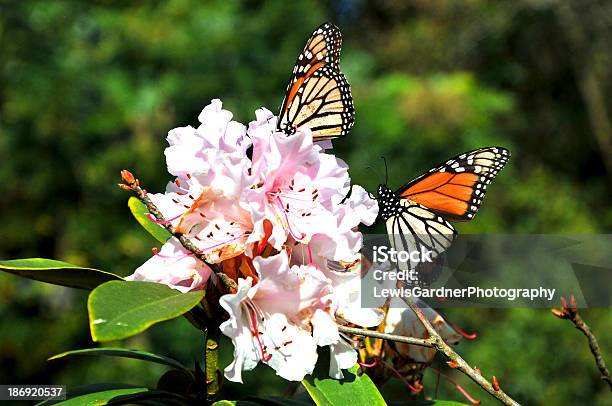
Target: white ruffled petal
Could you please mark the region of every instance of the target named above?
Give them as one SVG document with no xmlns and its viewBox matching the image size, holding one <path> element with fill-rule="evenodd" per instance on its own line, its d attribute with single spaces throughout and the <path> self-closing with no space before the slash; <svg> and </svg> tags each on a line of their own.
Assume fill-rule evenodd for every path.
<svg viewBox="0 0 612 406">
<path fill-rule="evenodd" d="M 337 343 L 340 339 L 337 324 L 330 314 L 320 309 L 317 309 L 314 314 L 311 320 L 313 327 L 313 337 L 318 346 L 324 346 Z"/>
<path fill-rule="evenodd" d="M 344 376 L 341 369 L 350 369 L 357 361 L 357 352 L 351 345 L 342 340 L 341 339 L 338 343 L 330 345 L 330 364 L 329 373 L 330 377 L 337 379 L 342 379 Z"/>
</svg>

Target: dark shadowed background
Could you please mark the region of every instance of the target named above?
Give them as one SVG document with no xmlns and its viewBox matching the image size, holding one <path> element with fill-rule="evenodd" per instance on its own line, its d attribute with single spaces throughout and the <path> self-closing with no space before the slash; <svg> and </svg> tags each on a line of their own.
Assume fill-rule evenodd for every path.
<svg viewBox="0 0 612 406">
<path fill-rule="evenodd" d="M 350 136 L 335 142 L 337 155 L 349 162 L 352 179 L 372 191 L 384 179 L 383 154 L 389 163 L 389 184 L 395 188 L 435 164 L 467 149 L 496 144 L 512 149 L 512 160 L 493 185 L 475 221 L 458 225 L 459 232 L 524 233 L 609 233 L 612 229 L 611 187 L 612 175 L 612 3 L 604 1 L 416 1 L 260 2 L 176 0 L 128 4 L 114 1 L 0 1 L 0 258 L 48 257 L 128 275 L 150 256 L 155 242 L 132 220 L 126 205 L 128 195 L 117 187 L 120 169 L 130 168 L 150 191 L 162 191 L 168 179 L 163 152 L 168 129 L 196 123 L 199 111 L 214 98 L 221 98 L 236 120 L 247 124 L 262 105 L 276 112 L 296 57 L 311 31 L 327 19 L 339 25 L 344 37 L 341 65 L 351 85 L 356 107 L 356 124 Z M 509 310 L 450 309 L 447 314 L 463 329 L 480 334 L 478 340 L 463 342 L 457 351 L 489 377 L 495 373 L 505 390 L 524 404 L 610 404 L 610 392 L 601 381 L 584 337 L 567 322 L 556 319 L 546 310 L 517 309 Z M 134 360 L 86 358 L 48 363 L 45 358 L 62 351 L 92 346 L 87 326 L 86 293 L 0 274 L 0 383 L 50 383 L 70 385 L 110 381 L 152 385 L 163 368 Z M 202 337 L 182 318 L 156 326 L 122 345 L 173 356 L 189 365 L 202 354 Z M 287 386 L 264 366 L 247 375 L 245 385 L 225 385 L 225 397 L 236 399 L 248 393 L 281 394 Z M 612 363 L 612 313 L 607 309 L 591 309 L 581 312 L 599 338 L 604 355 Z M 463 376 L 445 371 L 485 404 L 493 401 Z M 437 398 L 463 400 L 451 383 L 440 380 Z M 390 399 L 406 399 L 410 391 L 396 382 L 383 388 Z M 428 371 L 426 395 L 435 396 L 436 374 Z M 224 365 L 228 364 L 232 346 L 224 345 Z"/>
</svg>

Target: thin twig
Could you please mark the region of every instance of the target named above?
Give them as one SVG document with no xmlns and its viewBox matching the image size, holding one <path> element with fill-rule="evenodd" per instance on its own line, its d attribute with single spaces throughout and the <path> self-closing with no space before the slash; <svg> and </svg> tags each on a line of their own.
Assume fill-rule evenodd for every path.
<svg viewBox="0 0 612 406">
<path fill-rule="evenodd" d="M 606 365 L 596 338 L 589 327 L 584 321 L 578 313 L 577 306 L 574 296 L 572 294 L 568 303 L 564 297 L 561 298 L 562 309 L 553 309 L 551 310 L 554 315 L 562 319 L 570 320 L 578 330 L 582 332 L 588 339 L 590 349 L 595 359 L 596 364 L 601 374 L 601 379 L 605 381 L 610 386 L 610 390 L 612 390 L 612 378 Z"/>
<path fill-rule="evenodd" d="M 477 371 L 473 368 L 442 339 L 420 308 L 415 303 L 407 299 L 405 301 L 414 312 L 417 317 L 421 322 L 429 334 L 429 338 L 432 342 L 434 348 L 439 352 L 445 355 L 456 369 L 465 374 L 486 391 L 505 405 L 520 405 L 507 395 L 498 385 L 494 385 L 486 379 Z M 498 382 L 497 378 L 493 377 L 494 382 Z"/>
<path fill-rule="evenodd" d="M 371 330 L 356 328 L 340 325 L 338 327 L 338 331 L 345 333 L 364 337 L 368 337 L 392 341 L 402 343 L 426 347 L 434 348 L 434 343 L 432 339 L 425 339 L 389 334 Z"/>
<path fill-rule="evenodd" d="M 140 187 L 140 183 L 131 172 L 124 170 L 120 173 L 125 184 L 120 184 L 120 188 L 133 192 L 136 197 L 145 205 L 149 211 L 164 228 L 180 241 L 183 247 L 189 251 L 197 258 L 203 262 L 211 268 L 216 276 L 220 279 L 224 286 L 234 292 L 237 288 L 237 283 L 226 274 L 222 272 L 218 265 L 208 263 L 202 253 L 189 238 L 175 229 L 170 222 L 167 221 L 156 206 L 148 196 L 146 191 Z"/>
</svg>

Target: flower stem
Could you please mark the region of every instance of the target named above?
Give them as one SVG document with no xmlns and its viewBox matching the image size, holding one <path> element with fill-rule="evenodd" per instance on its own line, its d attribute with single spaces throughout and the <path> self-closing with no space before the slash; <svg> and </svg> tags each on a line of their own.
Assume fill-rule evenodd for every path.
<svg viewBox="0 0 612 406">
<path fill-rule="evenodd" d="M 211 402 L 215 399 L 219 392 L 220 388 L 221 374 L 218 368 L 219 344 L 218 342 L 219 338 L 219 332 L 218 328 L 211 326 L 206 333 L 205 366 L 206 392 L 207 401 Z"/>
</svg>

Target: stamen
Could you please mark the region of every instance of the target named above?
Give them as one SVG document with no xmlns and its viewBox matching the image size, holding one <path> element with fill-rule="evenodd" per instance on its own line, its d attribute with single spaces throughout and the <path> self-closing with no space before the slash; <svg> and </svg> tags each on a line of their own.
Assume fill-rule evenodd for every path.
<svg viewBox="0 0 612 406">
<path fill-rule="evenodd" d="M 373 362 L 369 363 L 358 362 L 359 365 L 365 368 L 368 368 L 376 366 L 378 363 L 378 358 L 375 358 Z"/>
<path fill-rule="evenodd" d="M 473 398 L 467 393 L 465 389 L 460 386 L 462 385 L 456 384 L 455 386 L 463 395 L 471 403 L 475 405 L 479 405 L 481 403 L 480 400 L 477 400 Z"/>
<path fill-rule="evenodd" d="M 291 235 L 295 240 L 299 240 L 303 239 L 306 235 L 305 233 L 299 233 L 302 235 L 298 237 L 296 233 L 293 231 L 290 220 L 289 219 L 287 214 L 288 213 L 283 210 L 283 212 L 287 225 L 289 232 Z M 283 203 L 279 196 L 277 198 L 281 205 L 281 209 L 283 207 Z"/>
<path fill-rule="evenodd" d="M 475 405 L 478 405 L 482 402 L 479 400 L 477 400 L 470 396 L 464 388 L 448 376 L 436 368 L 432 367 L 429 367 L 440 376 L 444 378 L 453 384 L 460 393 L 471 403 Z"/>
<path fill-rule="evenodd" d="M 151 213 L 146 213 L 147 218 L 151 221 L 156 224 L 162 225 L 163 224 L 167 224 L 181 217 L 183 215 L 181 214 L 180 214 L 170 219 L 162 221 L 157 220 Z"/>
<path fill-rule="evenodd" d="M 309 242 L 307 246 L 307 248 L 309 256 L 309 265 L 312 265 L 313 263 L 312 252 L 310 244 L 312 242 Z"/>
<path fill-rule="evenodd" d="M 243 234 L 238 236 L 230 239 L 213 245 L 208 247 L 202 248 L 201 251 L 203 253 L 207 251 L 209 251 L 217 247 L 226 245 L 230 243 L 243 237 Z M 207 235 L 208 238 L 212 238 L 212 232 Z"/>
<path fill-rule="evenodd" d="M 272 356 L 271 354 L 267 354 L 266 348 L 262 345 L 260 337 L 260 333 L 258 330 L 256 318 L 254 309 L 250 308 L 251 316 L 251 321 L 253 330 L 251 331 L 257 342 L 260 349 L 263 363 L 268 363 Z"/>
<path fill-rule="evenodd" d="M 402 382 L 405 385 L 414 393 L 419 393 L 422 389 L 422 387 L 418 389 L 412 385 L 403 377 L 399 371 L 398 371 L 388 363 L 383 361 L 381 361 L 381 365 L 387 368 L 396 374 L 396 375 Z"/>
<path fill-rule="evenodd" d="M 446 323 L 450 325 L 452 329 L 463 337 L 467 339 L 472 340 L 478 337 L 477 333 L 467 333 L 460 328 L 449 320 L 444 314 L 439 311 L 438 312 L 438 313 Z"/>
</svg>

